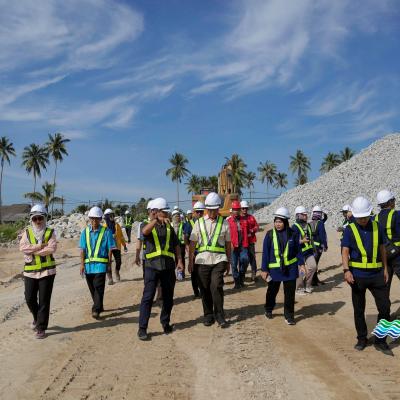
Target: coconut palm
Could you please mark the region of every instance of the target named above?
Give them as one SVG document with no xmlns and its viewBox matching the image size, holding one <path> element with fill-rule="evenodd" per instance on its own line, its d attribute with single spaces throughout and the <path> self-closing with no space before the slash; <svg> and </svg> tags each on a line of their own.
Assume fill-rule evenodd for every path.
<svg viewBox="0 0 400 400">
<path fill-rule="evenodd" d="M 339 155 L 335 153 L 329 152 L 325 158 L 324 158 L 320 168 L 320 173 L 325 173 L 331 170 L 337 166 L 342 162 L 340 157 Z"/>
<path fill-rule="evenodd" d="M 56 179 L 57 169 L 58 163 L 63 161 L 63 157 L 68 155 L 66 148 L 66 143 L 70 142 L 70 139 L 65 138 L 61 133 L 55 133 L 54 136 L 49 133 L 49 139 L 47 143 L 46 143 L 49 155 L 54 159 L 55 167 L 52 187 L 55 191 L 56 185 Z M 51 219 L 53 216 L 53 204 L 52 202 L 51 213 Z M 53 193 L 53 197 L 56 195 Z"/>
<path fill-rule="evenodd" d="M 188 193 L 197 194 L 199 194 L 201 190 L 201 184 L 200 177 L 197 175 L 191 175 L 189 179 L 187 180 L 186 185 L 186 186 Z"/>
<path fill-rule="evenodd" d="M 311 169 L 310 164 L 310 159 L 301 151 L 303 150 L 297 150 L 295 155 L 294 156 L 290 156 L 291 161 L 289 167 L 293 174 L 297 174 L 297 177 L 296 182 L 303 182 L 305 179 L 307 182 L 307 174 L 310 170 Z"/>
<path fill-rule="evenodd" d="M 213 175 L 208 178 L 209 186 L 209 188 L 215 192 L 218 192 L 218 176 Z"/>
<path fill-rule="evenodd" d="M 241 189 L 245 186 L 246 178 L 246 173 L 245 169 L 247 166 L 241 157 L 237 154 L 233 154 L 230 159 L 226 157 L 226 165 L 231 168 L 232 178 L 232 188 L 234 193 L 241 194 Z"/>
<path fill-rule="evenodd" d="M 282 193 L 282 189 L 283 189 L 287 187 L 288 184 L 287 175 L 286 173 L 280 173 L 280 172 L 276 174 L 275 180 L 274 187 L 278 189 L 281 189 L 281 192 L 279 193 Z"/>
<path fill-rule="evenodd" d="M 45 205 L 48 210 L 49 205 L 51 205 L 55 203 L 61 203 L 63 199 L 59 197 L 53 197 L 54 189 L 53 185 L 46 181 L 42 186 L 43 193 L 38 192 L 34 192 L 26 193 L 24 197 L 29 199 L 34 202 L 39 202 Z"/>
<path fill-rule="evenodd" d="M 340 155 L 340 160 L 343 162 L 347 161 L 355 155 L 355 153 L 351 148 L 347 147 L 345 147 L 345 149 L 341 151 L 340 152 L 339 157 Z"/>
<path fill-rule="evenodd" d="M 2 187 L 3 171 L 5 162 L 7 162 L 10 166 L 10 156 L 16 156 L 15 147 L 14 149 L 13 143 L 9 141 L 10 140 L 6 137 L 4 136 L 0 138 L 0 158 L 1 162 L 0 183 L 0 223 L 2 223 L 2 216 L 1 212 L 2 202 Z"/>
<path fill-rule="evenodd" d="M 186 157 L 182 154 L 178 153 L 174 153 L 169 160 L 172 167 L 166 171 L 166 175 L 170 177 L 173 182 L 175 181 L 177 185 L 177 203 L 179 208 L 179 185 L 184 177 L 189 175 L 190 171 L 186 167 L 188 161 Z"/>
<path fill-rule="evenodd" d="M 307 175 L 299 175 L 301 176 L 296 177 L 295 182 L 294 182 L 296 186 L 302 185 L 308 182 L 308 178 Z"/>
<path fill-rule="evenodd" d="M 254 187 L 254 180 L 256 179 L 256 175 L 254 172 L 250 171 L 246 173 L 246 186 L 249 190 L 250 205 L 252 202 L 252 190 Z"/>
<path fill-rule="evenodd" d="M 36 192 L 36 185 L 37 177 L 41 177 L 42 168 L 46 170 L 49 163 L 49 156 L 48 152 L 47 147 L 37 145 L 32 143 L 24 148 L 22 156 L 22 165 L 28 173 L 33 173 L 34 179 L 34 185 L 33 192 Z"/>
<path fill-rule="evenodd" d="M 260 174 L 259 179 L 262 183 L 266 182 L 266 190 L 268 194 L 268 186 L 273 184 L 275 180 L 277 172 L 277 168 L 275 164 L 273 163 L 268 160 L 264 163 L 260 162 L 260 166 L 256 169 L 258 170 Z"/>
</svg>

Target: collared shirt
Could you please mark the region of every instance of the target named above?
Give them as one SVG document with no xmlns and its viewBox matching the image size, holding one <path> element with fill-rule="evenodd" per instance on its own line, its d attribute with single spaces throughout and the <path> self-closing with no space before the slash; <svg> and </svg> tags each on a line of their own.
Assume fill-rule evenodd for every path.
<svg viewBox="0 0 400 400">
<path fill-rule="evenodd" d="M 197 264 L 214 265 L 221 262 L 227 262 L 228 259 L 225 253 L 213 253 L 207 251 L 197 254 L 195 259 L 195 263 Z M 225 242 L 229 242 L 231 241 L 228 223 L 224 220 L 220 234 L 218 238 L 218 245 L 222 247 L 222 246 L 226 246 Z M 205 227 L 208 237 L 211 238 L 216 228 L 217 223 L 217 219 L 211 220 L 207 214 L 204 218 L 205 223 Z M 197 220 L 192 230 L 190 237 L 190 241 L 201 243 L 202 239 L 200 228 L 199 221 Z"/>
<path fill-rule="evenodd" d="M 113 237 L 113 235 L 110 229 L 106 228 L 100 247 L 99 254 L 108 257 L 109 251 L 116 248 L 116 243 Z M 95 262 L 85 263 L 85 273 L 88 274 L 105 273 L 107 269 L 107 264 L 103 263 Z M 89 223 L 89 231 L 90 243 L 92 251 L 94 251 L 99 234 L 102 227 L 101 224 L 95 232 Z M 87 253 L 86 238 L 86 229 L 84 229 L 81 234 L 79 247 Z"/>
</svg>

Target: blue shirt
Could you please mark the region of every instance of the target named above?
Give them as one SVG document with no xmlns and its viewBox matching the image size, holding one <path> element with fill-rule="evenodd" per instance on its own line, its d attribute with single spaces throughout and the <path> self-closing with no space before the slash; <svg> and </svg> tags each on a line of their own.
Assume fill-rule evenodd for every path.
<svg viewBox="0 0 400 400">
<path fill-rule="evenodd" d="M 110 229 L 106 228 L 100 247 L 99 254 L 108 256 L 110 250 L 116 248 L 116 244 L 112 233 Z M 85 273 L 88 274 L 105 273 L 107 269 L 107 264 L 103 263 L 95 262 L 85 263 Z M 90 243 L 93 253 L 95 248 L 97 239 L 101 229 L 100 225 L 98 230 L 94 231 L 91 225 L 89 225 L 90 235 Z M 84 229 L 81 234 L 79 247 L 87 253 L 86 238 L 86 229 Z"/>
<path fill-rule="evenodd" d="M 359 251 L 353 234 L 350 227 L 348 225 L 344 232 L 342 243 L 342 247 L 346 247 L 349 248 L 350 255 L 350 259 L 354 260 L 362 258 Z M 358 229 L 362 242 L 367 253 L 368 259 L 370 259 L 372 251 L 372 224 L 370 220 L 365 228 L 356 223 L 355 224 Z M 353 268 L 355 267 L 349 267 L 354 277 L 365 278 L 369 278 L 383 274 L 383 268 L 372 269 Z M 378 237 L 378 241 L 379 245 L 384 244 L 385 240 L 383 229 L 379 225 Z M 378 254 L 377 261 L 381 261 L 380 252 L 378 249 Z"/>
<path fill-rule="evenodd" d="M 324 223 L 322 220 L 318 220 L 317 229 L 314 236 L 314 241 L 316 241 L 320 243 L 321 245 L 327 249 L 328 248 L 327 241 L 327 237 Z"/>
</svg>

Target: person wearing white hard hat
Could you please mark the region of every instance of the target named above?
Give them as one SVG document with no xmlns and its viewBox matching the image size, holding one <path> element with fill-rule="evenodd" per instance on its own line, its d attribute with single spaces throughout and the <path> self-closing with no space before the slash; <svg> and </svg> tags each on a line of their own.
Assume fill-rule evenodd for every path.
<svg viewBox="0 0 400 400">
<path fill-rule="evenodd" d="M 189 272 L 192 272 L 195 264 L 197 264 L 198 268 L 199 283 L 201 290 L 204 317 L 203 324 L 206 326 L 212 326 L 216 321 L 221 328 L 225 328 L 229 325 L 226 320 L 223 307 L 224 301 L 224 294 L 223 290 L 224 280 L 224 273 L 228 273 L 230 269 L 231 251 L 231 246 L 229 228 L 227 223 L 219 214 L 219 209 L 221 205 L 221 200 L 217 193 L 212 192 L 207 195 L 205 202 L 205 206 L 207 210 L 207 215 L 198 219 L 193 228 L 190 238 L 189 263 Z M 198 244 L 197 254 L 195 258 L 195 249 Z"/>
<path fill-rule="evenodd" d="M 184 235 L 184 224 L 185 224 L 182 218 L 182 216 L 179 210 L 174 210 L 172 213 L 172 225 L 177 236 L 180 244 L 181 257 L 183 262 L 183 265 L 185 265 L 185 249 L 186 247 Z M 182 271 L 182 276 L 184 279 L 184 271 Z"/>
<path fill-rule="evenodd" d="M 368 330 L 365 318 L 366 294 L 367 289 L 371 292 L 378 310 L 378 322 L 382 319 L 390 320 L 390 307 L 389 292 L 387 284 L 389 278 L 385 245 L 385 236 L 382 228 L 370 217 L 373 207 L 369 200 L 361 196 L 354 199 L 351 207 L 355 221 L 346 227 L 342 242 L 342 262 L 345 281 L 350 285 L 352 292 L 352 300 L 354 312 L 354 320 L 357 333 L 357 342 L 354 349 L 361 351 L 366 347 Z M 386 354 L 390 351 L 385 339 L 375 338 L 375 347 Z"/>
<path fill-rule="evenodd" d="M 123 235 L 121 227 L 115 220 L 115 215 L 112 209 L 106 209 L 104 213 L 105 226 L 110 229 L 113 235 L 114 239 L 116 243 L 116 248 L 112 250 L 112 255 L 114 258 L 116 266 L 115 265 L 116 272 L 115 270 L 116 282 L 120 281 L 120 271 L 122 263 L 121 254 L 121 247 L 124 246 L 124 252 L 127 253 L 127 248 L 124 236 Z M 113 285 L 112 266 L 107 274 L 108 282 L 109 285 Z"/>
<path fill-rule="evenodd" d="M 155 218 L 148 222 L 142 225 L 142 231 L 144 242 L 145 269 L 143 294 L 140 306 L 138 338 L 141 340 L 148 340 L 148 335 L 147 330 L 155 293 L 159 282 L 161 284 L 163 304 L 160 315 L 160 321 L 165 334 L 170 334 L 173 330 L 170 320 L 173 304 L 174 289 L 176 280 L 175 267 L 179 271 L 183 272 L 184 268 L 180 251 L 180 244 L 176 234 L 169 220 L 169 206 L 164 198 L 157 198 L 152 201 L 152 209 L 156 214 Z"/>
<path fill-rule="evenodd" d="M 294 311 L 296 288 L 296 280 L 299 274 L 299 270 L 304 274 L 305 270 L 303 253 L 301 249 L 299 233 L 289 227 L 289 220 L 290 216 L 289 211 L 286 207 L 279 207 L 274 214 L 274 227 L 266 233 L 263 244 L 263 249 L 261 271 L 261 277 L 268 282 L 268 288 L 266 293 L 265 316 L 269 319 L 273 318 L 272 312 L 276 304 L 276 298 L 282 281 L 284 288 L 284 314 L 285 320 L 288 325 L 295 325 Z"/>
<path fill-rule="evenodd" d="M 129 210 L 126 210 L 124 214 L 124 226 L 127 237 L 128 244 L 129 243 L 131 243 L 131 235 L 133 220 L 132 216 Z"/>
<path fill-rule="evenodd" d="M 248 228 L 248 252 L 249 262 L 251 266 L 252 273 L 251 277 L 252 281 L 255 281 L 257 276 L 257 266 L 255 250 L 255 244 L 257 240 L 256 234 L 259 230 L 259 226 L 254 216 L 248 213 L 249 205 L 246 200 L 242 200 L 240 204 L 241 206 L 241 215 L 243 219 L 247 222 Z"/>
<path fill-rule="evenodd" d="M 345 229 L 351 222 L 355 222 L 355 220 L 353 216 L 352 217 L 351 207 L 349 204 L 345 204 L 342 208 L 341 212 L 344 218 L 341 226 L 337 228 L 337 232 L 340 232 L 340 241 L 342 241 L 343 237 L 343 233 Z"/>
<path fill-rule="evenodd" d="M 306 266 L 306 272 L 305 276 L 301 276 L 301 274 L 297 280 L 297 295 L 303 295 L 312 293 L 312 280 L 317 267 L 314 255 L 314 247 L 313 243 L 311 226 L 308 222 L 308 213 L 304 206 L 298 206 L 295 210 L 296 221 L 291 228 L 299 234 L 302 251 Z"/>
<path fill-rule="evenodd" d="M 56 272 L 56 263 L 54 258 L 54 254 L 57 248 L 56 236 L 54 230 L 47 227 L 47 210 L 43 205 L 38 204 L 31 207 L 30 218 L 30 224 L 23 233 L 19 245 L 19 249 L 24 255 L 25 264 L 23 273 L 24 277 L 25 297 L 27 305 L 33 317 L 33 321 L 30 326 L 34 330 L 36 339 L 41 339 L 45 338 L 49 320 L 51 296 Z"/>
<path fill-rule="evenodd" d="M 388 284 L 389 292 L 390 294 L 390 290 L 394 272 L 400 280 L 400 211 L 395 210 L 395 197 L 393 193 L 386 189 L 381 191 L 377 195 L 377 202 L 381 210 L 375 217 L 375 221 L 379 223 L 386 236 L 389 279 Z"/>
<path fill-rule="evenodd" d="M 98 207 L 92 207 L 89 212 L 89 225 L 82 231 L 80 239 L 81 259 L 81 264 L 80 271 L 81 275 L 86 277 L 87 284 L 90 291 L 93 302 L 92 309 L 92 317 L 98 319 L 104 310 L 103 304 L 105 287 L 106 275 L 107 271 L 111 268 L 111 260 L 112 250 L 116 248 L 116 244 L 111 230 L 106 227 L 101 225 L 103 214 L 102 210 Z"/>
<path fill-rule="evenodd" d="M 312 286 L 324 285 L 324 282 L 320 281 L 318 275 L 318 265 L 323 252 L 326 252 L 328 248 L 326 231 L 325 229 L 324 216 L 325 214 L 320 206 L 314 206 L 312 210 L 312 219 L 309 224 L 311 228 L 312 233 L 312 237 L 314 248 L 314 255 L 317 267 L 312 280 Z"/>
</svg>

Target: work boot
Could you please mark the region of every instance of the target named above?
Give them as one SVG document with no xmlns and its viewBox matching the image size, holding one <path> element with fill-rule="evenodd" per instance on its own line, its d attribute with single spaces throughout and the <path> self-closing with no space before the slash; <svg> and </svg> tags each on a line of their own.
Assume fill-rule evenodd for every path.
<svg viewBox="0 0 400 400">
<path fill-rule="evenodd" d="M 143 328 L 139 328 L 137 335 L 139 339 L 140 340 L 144 341 L 148 340 L 149 337 L 147 333 L 147 330 Z"/>
<path fill-rule="evenodd" d="M 223 329 L 228 327 L 229 325 L 230 324 L 226 321 L 224 316 L 222 315 L 217 315 L 216 318 L 217 322 L 219 326 L 219 327 Z"/>
<path fill-rule="evenodd" d="M 205 318 L 203 322 L 203 325 L 208 327 L 213 325 L 215 323 L 215 319 L 212 317 L 210 318 Z"/>
<path fill-rule="evenodd" d="M 382 352 L 383 354 L 388 355 L 393 355 L 392 350 L 391 352 L 390 348 L 386 342 L 386 340 L 375 340 L 374 346 L 376 349 L 377 350 Z"/>
<path fill-rule="evenodd" d="M 234 289 L 240 289 L 241 287 L 240 280 L 241 279 L 238 278 L 234 279 L 234 281 L 235 285 L 234 283 Z"/>
<path fill-rule="evenodd" d="M 169 324 L 167 324 L 163 326 L 163 328 L 164 334 L 168 335 L 168 334 L 172 333 L 173 329 L 173 326 Z"/>
<path fill-rule="evenodd" d="M 355 346 L 354 345 L 354 349 L 359 350 L 357 351 L 361 351 L 364 350 L 367 345 L 367 340 L 366 338 L 364 339 L 358 339 L 358 340 Z"/>
</svg>

